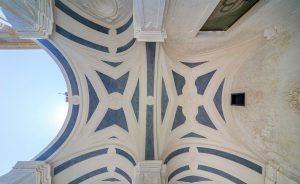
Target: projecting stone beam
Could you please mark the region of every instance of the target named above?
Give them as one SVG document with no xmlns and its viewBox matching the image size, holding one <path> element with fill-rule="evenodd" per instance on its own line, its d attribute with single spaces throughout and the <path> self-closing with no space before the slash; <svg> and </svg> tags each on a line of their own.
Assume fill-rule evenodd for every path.
<svg viewBox="0 0 300 184">
<path fill-rule="evenodd" d="M 167 0 L 134 0 L 133 3 L 133 16 L 134 32 L 134 36 L 138 41 L 153 42 L 163 42 L 167 35 L 165 30 L 164 23 L 166 15 L 167 5 Z"/>
<path fill-rule="evenodd" d="M 39 38 L 46 38 L 52 34 L 54 20 L 53 17 L 53 8 L 52 1 L 46 0 L 37 0 L 39 1 L 25 0 L 22 1 L 18 0 L 9 0 L 11 1 L 4 0 L 0 0 L 0 22 L 4 23 L 12 27 L 20 38 L 34 39 Z"/>
<path fill-rule="evenodd" d="M 51 169 L 50 165 L 45 163 L 46 162 L 38 161 L 27 161 L 23 162 L 18 162 L 13 168 L 10 172 L 0 177 L 0 184 L 51 184 Z"/>
<path fill-rule="evenodd" d="M 148 160 L 146 161 L 138 162 L 134 170 L 134 175 L 135 175 L 133 183 L 136 184 L 165 184 L 166 164 L 165 166 L 161 160 Z"/>
</svg>

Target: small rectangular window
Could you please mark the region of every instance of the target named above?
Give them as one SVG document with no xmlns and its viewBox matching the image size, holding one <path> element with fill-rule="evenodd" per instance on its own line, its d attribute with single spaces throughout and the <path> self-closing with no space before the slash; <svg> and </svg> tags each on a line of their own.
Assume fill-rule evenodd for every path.
<svg viewBox="0 0 300 184">
<path fill-rule="evenodd" d="M 231 94 L 231 105 L 240 106 L 245 106 L 245 93 L 233 93 L 235 94 Z"/>
</svg>

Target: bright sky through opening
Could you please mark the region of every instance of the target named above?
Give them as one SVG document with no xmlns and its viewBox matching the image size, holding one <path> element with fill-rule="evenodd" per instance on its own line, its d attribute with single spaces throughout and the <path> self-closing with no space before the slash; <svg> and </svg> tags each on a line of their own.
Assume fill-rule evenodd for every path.
<svg viewBox="0 0 300 184">
<path fill-rule="evenodd" d="M 0 145 L 1 149 L 0 154 L 0 175 L 6 174 L 15 165 L 17 161 L 26 161 L 30 160 L 43 150 L 54 138 L 58 133 L 62 126 L 66 117 L 68 109 L 68 103 L 65 102 L 65 96 L 57 93 L 63 93 L 67 91 L 63 75 L 58 66 L 48 54 L 43 50 L 0 50 Z"/>
</svg>

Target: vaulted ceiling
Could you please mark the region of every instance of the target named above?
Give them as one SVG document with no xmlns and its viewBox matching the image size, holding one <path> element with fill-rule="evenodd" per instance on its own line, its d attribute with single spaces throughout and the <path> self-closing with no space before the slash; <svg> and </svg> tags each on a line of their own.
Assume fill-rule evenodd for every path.
<svg viewBox="0 0 300 184">
<path fill-rule="evenodd" d="M 300 69 L 296 59 L 300 55 L 296 50 L 299 46 L 299 1 L 260 1 L 226 31 L 204 31 L 200 30 L 219 2 L 218 0 L 204 0 L 166 1 L 163 26 L 167 36 L 164 42 L 140 42 L 134 36 L 133 2 L 129 0 L 100 1 L 68 0 L 55 0 L 54 14 L 55 30 L 49 39 L 38 39 L 37 43 L 49 52 L 63 72 L 67 82 L 69 99 L 69 113 L 63 128 L 53 142 L 34 159 L 40 161 L 47 161 L 52 167 L 53 183 L 134 183 L 136 176 L 135 169 L 138 163 L 147 160 L 161 160 L 165 165 L 164 176 L 166 183 L 264 183 L 269 178 L 267 167 L 279 168 L 284 175 L 298 181 L 300 176 L 299 143 L 299 124 L 295 123 L 299 120 L 299 80 L 296 76 Z M 246 107 L 231 107 L 230 102 L 231 93 L 246 92 Z M 278 110 L 282 105 L 287 108 Z"/>
</svg>

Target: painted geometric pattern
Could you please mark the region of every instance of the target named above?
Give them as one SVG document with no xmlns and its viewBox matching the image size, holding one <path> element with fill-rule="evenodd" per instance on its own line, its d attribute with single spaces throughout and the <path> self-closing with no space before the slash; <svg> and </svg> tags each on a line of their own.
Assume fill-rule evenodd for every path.
<svg viewBox="0 0 300 184">
<path fill-rule="evenodd" d="M 132 183 L 132 171 L 128 171 L 128 168 L 132 169 L 136 164 L 136 162 L 132 156 L 125 150 L 121 148 L 113 147 L 105 147 L 97 150 L 93 150 L 86 153 L 80 154 L 81 155 L 72 156 L 67 160 L 61 161 L 58 165 L 54 167 L 54 172 L 55 180 L 60 182 L 72 184 L 79 183 L 87 181 L 90 181 L 90 179 L 97 178 L 97 181 L 120 181 L 124 183 Z M 83 171 L 79 173 L 82 175 L 77 175 L 76 177 L 72 177 L 68 175 L 67 176 L 64 174 L 73 172 L 79 169 L 83 163 L 87 162 L 92 162 L 95 164 L 91 164 L 89 171 Z M 120 165 L 118 162 L 122 162 L 126 163 L 126 167 L 124 169 L 124 164 Z M 114 158 L 114 162 L 109 162 L 110 158 Z"/>
<path fill-rule="evenodd" d="M 63 67 L 67 75 L 71 89 L 69 93 L 70 99 L 77 96 L 79 100 L 71 107 L 71 114 L 65 128 L 55 141 L 49 145 L 47 149 L 38 156 L 36 160 L 47 160 L 53 167 L 53 183 L 102 183 L 106 182 L 127 183 L 133 183 L 133 171 L 140 155 L 140 150 L 144 151 L 146 147 L 141 147 L 138 141 L 145 133 L 139 135 L 140 130 L 147 129 L 144 124 L 146 117 L 140 115 L 140 109 L 147 106 L 140 96 L 146 94 L 141 92 L 141 87 L 148 84 L 139 78 L 145 78 L 146 71 L 141 71 L 146 63 L 145 52 L 145 45 L 138 45 L 133 37 L 132 16 L 126 18 L 117 26 L 111 27 L 91 20 L 85 15 L 68 6 L 67 1 L 63 0 L 55 0 L 57 21 L 55 27 L 55 33 L 50 41 L 44 40 L 40 41 L 56 58 Z M 117 40 L 116 44 L 111 44 L 111 39 Z M 93 39 L 91 35 L 96 35 L 98 39 Z M 134 47 L 136 52 L 130 52 Z"/>
<path fill-rule="evenodd" d="M 133 37 L 132 16 L 128 18 L 117 26 L 105 26 L 90 20 L 84 15 L 77 12 L 66 5 L 64 0 L 55 0 L 57 17 L 56 32 L 53 36 L 53 43 L 46 40 L 40 41 L 56 58 L 63 67 L 68 78 L 72 96 L 79 96 L 80 101 L 72 105 L 71 112 L 65 127 L 56 140 L 51 143 L 45 151 L 38 156 L 35 160 L 46 160 L 53 165 L 54 183 L 99 183 L 104 182 L 133 183 L 134 175 L 134 168 L 138 161 L 149 160 L 162 160 L 167 166 L 167 180 L 171 183 L 178 182 L 191 183 L 216 181 L 222 183 L 221 177 L 228 182 L 239 183 L 249 183 L 250 179 L 241 175 L 236 171 L 241 170 L 251 177 L 261 178 L 263 170 L 261 164 L 247 156 L 219 148 L 230 136 L 227 131 L 228 115 L 224 109 L 224 101 L 225 89 L 228 80 L 226 74 L 224 65 L 219 65 L 212 60 L 205 58 L 192 60 L 181 58 L 171 60 L 160 45 L 153 42 L 137 43 Z M 62 47 L 65 55 L 56 48 L 54 43 Z M 223 168 L 222 163 L 228 163 L 233 168 Z M 221 163 L 209 163 L 210 159 L 215 159 Z M 73 26 L 80 28 L 86 31 L 76 31 Z M 93 39 L 88 35 L 97 35 L 97 39 Z M 70 23 L 63 25 L 62 19 Z M 117 43 L 111 44 L 112 38 Z"/>
<path fill-rule="evenodd" d="M 181 58 L 175 61 L 162 54 L 164 59 L 158 74 L 159 81 L 161 81 L 161 94 L 160 111 L 163 112 L 160 117 L 160 123 L 158 123 L 158 136 L 160 159 L 162 159 L 167 166 L 167 181 L 171 183 L 181 182 L 186 183 L 195 183 L 209 181 L 220 183 L 237 183 L 241 184 L 246 183 L 251 183 L 254 177 L 258 183 L 262 183 L 263 165 L 255 160 L 251 161 L 249 157 L 221 149 L 228 136 L 228 142 L 230 136 L 227 131 L 227 125 L 224 113 L 223 99 L 224 89 L 226 82 L 226 67 L 208 60 L 185 61 Z M 222 167 L 225 164 L 232 165 L 230 169 Z M 216 146 L 205 147 L 202 145 L 215 145 Z M 209 160 L 218 160 L 218 163 L 212 162 Z M 185 145 L 193 145 L 191 148 Z M 246 174 L 253 177 L 245 177 Z M 237 172 L 238 169 L 243 172 Z"/>
<path fill-rule="evenodd" d="M 174 166 L 169 168 L 168 175 L 168 182 L 172 183 L 176 181 L 183 181 L 188 183 L 192 183 L 200 181 L 213 181 L 217 183 L 224 183 L 224 179 L 226 182 L 241 184 L 249 183 L 252 179 L 252 177 L 261 178 L 262 172 L 262 167 L 258 164 L 254 162 L 249 159 L 228 151 L 222 150 L 218 148 L 200 147 L 186 147 L 171 151 L 165 159 L 165 163 L 169 166 Z M 185 160 L 180 167 L 177 162 L 181 160 Z M 231 164 L 233 167 L 221 167 L 225 164 Z M 219 162 L 209 162 L 210 159 L 221 161 Z M 208 159 L 203 162 L 203 158 Z"/>
<path fill-rule="evenodd" d="M 182 61 L 176 65 L 166 57 L 167 65 L 171 64 L 163 70 L 161 76 L 162 80 L 161 89 L 161 104 L 160 108 L 161 112 L 161 123 L 165 122 L 166 115 L 169 114 L 168 125 L 161 125 L 164 131 L 179 131 L 179 128 L 186 131 L 179 137 L 184 138 L 188 137 L 201 138 L 205 138 L 206 136 L 201 134 L 207 134 L 201 128 L 197 129 L 197 124 L 203 126 L 211 131 L 218 131 L 218 125 L 225 123 L 225 119 L 222 104 L 222 94 L 225 80 L 225 76 L 220 80 L 218 76 L 218 80 L 214 80 L 214 77 L 219 70 L 213 66 L 207 67 L 211 62 L 207 61 L 187 62 Z M 224 120 L 221 122 L 219 117 L 216 123 L 216 115 Z M 186 128 L 193 125 L 194 129 L 188 129 Z M 213 101 L 210 96 L 213 92 L 214 96 Z M 166 108 L 172 103 L 173 108 Z M 219 84 L 216 90 L 215 84 Z M 195 132 L 195 127 L 198 132 Z M 170 91 L 175 92 L 171 94 Z M 166 127 L 172 127 L 169 129 Z"/>
</svg>

